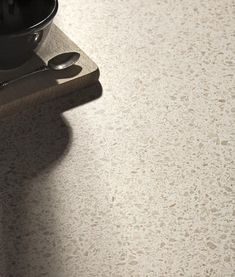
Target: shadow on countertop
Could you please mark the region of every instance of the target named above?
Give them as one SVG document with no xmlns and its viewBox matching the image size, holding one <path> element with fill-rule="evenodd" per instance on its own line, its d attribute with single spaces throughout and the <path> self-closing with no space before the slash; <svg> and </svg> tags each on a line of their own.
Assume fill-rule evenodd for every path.
<svg viewBox="0 0 235 277">
<path fill-rule="evenodd" d="M 53 199 L 53 192 L 47 179 L 41 183 L 31 181 L 39 175 L 43 178 L 43 173 L 49 172 L 51 168 L 63 158 L 69 149 L 71 134 L 72 130 L 61 114 L 65 111 L 92 101 L 102 96 L 102 87 L 98 81 L 94 86 L 82 90 L 69 96 L 63 97 L 40 106 L 31 109 L 0 121 L 0 277 L 26 277 L 49 276 L 62 276 L 56 275 L 55 268 L 59 269 L 61 265 L 60 241 L 56 232 L 56 227 L 59 223 L 56 220 L 54 212 L 50 208 L 50 204 Z"/>
</svg>

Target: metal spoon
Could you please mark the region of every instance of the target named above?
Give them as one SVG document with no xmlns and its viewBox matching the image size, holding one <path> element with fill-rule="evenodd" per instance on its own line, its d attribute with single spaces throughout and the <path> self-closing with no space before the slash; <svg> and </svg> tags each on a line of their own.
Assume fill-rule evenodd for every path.
<svg viewBox="0 0 235 277">
<path fill-rule="evenodd" d="M 80 56 L 80 54 L 76 52 L 67 52 L 69 53 L 64 53 L 56 56 L 49 60 L 47 65 L 45 65 L 33 71 L 34 72 L 27 73 L 17 78 L 10 80 L 0 82 L 0 89 L 9 85 L 25 78 L 33 75 L 37 73 L 49 70 L 58 71 L 66 69 L 70 67 L 75 64 L 78 60 Z"/>
</svg>

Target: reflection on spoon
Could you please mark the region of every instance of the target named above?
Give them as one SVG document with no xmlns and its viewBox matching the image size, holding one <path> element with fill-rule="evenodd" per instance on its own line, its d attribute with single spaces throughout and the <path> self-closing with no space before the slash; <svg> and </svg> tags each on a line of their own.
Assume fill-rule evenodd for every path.
<svg viewBox="0 0 235 277">
<path fill-rule="evenodd" d="M 48 61 L 48 64 L 41 67 L 37 69 L 32 72 L 26 74 L 14 79 L 1 82 L 0 83 L 0 89 L 9 85 L 25 78 L 33 75 L 40 72 L 50 70 L 58 71 L 66 69 L 74 65 L 78 60 L 80 56 L 80 54 L 76 52 L 67 52 L 69 53 L 64 53 L 54 57 Z"/>
</svg>

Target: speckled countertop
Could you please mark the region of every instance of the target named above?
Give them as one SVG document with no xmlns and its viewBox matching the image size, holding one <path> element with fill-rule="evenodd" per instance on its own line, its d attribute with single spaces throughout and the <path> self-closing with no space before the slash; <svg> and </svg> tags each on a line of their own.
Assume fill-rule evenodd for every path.
<svg viewBox="0 0 235 277">
<path fill-rule="evenodd" d="M 234 277 L 234 254 L 235 246 L 233 205 L 234 201 L 234 139 L 235 87 L 234 78 L 235 61 L 234 48 L 235 4 L 233 0 L 164 0 L 132 0 L 126 1 L 60 0 L 60 9 L 56 22 L 100 66 L 103 95 L 98 99 L 60 114 L 58 108 L 64 105 L 63 101 L 33 109 L 2 121 L 0 125 L 0 214 L 1 218 L 0 241 L 0 277 L 9 277 L 159 277 L 197 276 Z"/>
</svg>

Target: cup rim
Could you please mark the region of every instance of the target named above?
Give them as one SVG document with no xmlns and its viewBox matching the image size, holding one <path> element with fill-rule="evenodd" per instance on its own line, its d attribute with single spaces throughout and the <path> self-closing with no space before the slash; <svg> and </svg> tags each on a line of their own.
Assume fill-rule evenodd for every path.
<svg viewBox="0 0 235 277">
<path fill-rule="evenodd" d="M 52 19 L 54 18 L 57 13 L 58 9 L 58 0 L 54 0 L 54 6 L 52 10 L 48 16 L 39 22 L 27 28 L 26 28 L 14 33 L 2 34 L 0 32 L 0 38 L 3 37 L 13 37 L 18 36 L 25 35 L 34 31 L 35 30 L 41 29 L 45 26 L 49 24 Z"/>
</svg>

